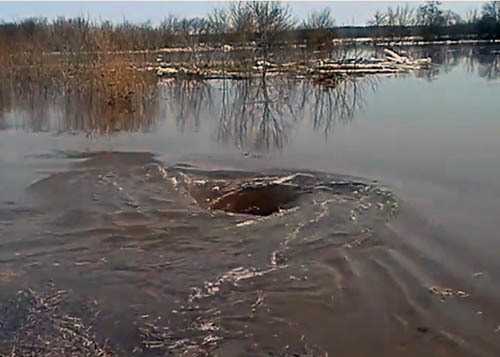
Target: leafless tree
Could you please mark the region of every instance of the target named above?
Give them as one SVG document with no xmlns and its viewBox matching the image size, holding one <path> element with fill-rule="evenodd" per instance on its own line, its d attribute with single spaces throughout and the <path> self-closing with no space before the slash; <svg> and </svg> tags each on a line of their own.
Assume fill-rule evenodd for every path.
<svg viewBox="0 0 500 357">
<path fill-rule="evenodd" d="M 272 44 L 282 36 L 287 31 L 292 29 L 294 25 L 290 8 L 278 2 L 261 2 L 255 1 L 248 4 L 254 19 L 255 29 L 257 35 L 260 41 L 263 46 L 268 46 Z"/>
<path fill-rule="evenodd" d="M 329 7 L 324 9 L 310 13 L 306 19 L 303 22 L 301 26 L 306 32 L 305 32 L 307 43 L 316 46 L 323 46 L 328 45 L 331 38 L 333 34 L 333 28 L 335 25 L 335 21 L 333 15 Z"/>
<path fill-rule="evenodd" d="M 414 16 L 415 12 L 414 8 L 409 5 L 410 4 L 406 4 L 403 6 L 397 6 L 395 11 L 396 17 L 396 25 L 402 27 L 411 26 L 415 24 L 415 18 Z"/>
<path fill-rule="evenodd" d="M 372 26 L 383 26 L 387 25 L 387 14 L 382 11 L 379 10 L 378 9 L 368 21 L 368 24 Z"/>
<path fill-rule="evenodd" d="M 238 39 L 242 42 L 247 42 L 249 38 L 255 31 L 255 20 L 250 7 L 248 3 L 238 2 L 232 2 L 229 7 L 229 14 L 230 28 L 232 33 L 236 35 Z"/>
<path fill-rule="evenodd" d="M 388 7 L 386 13 L 386 25 L 389 26 L 396 26 L 397 24 L 397 14 L 395 10 L 391 7 Z"/>
<path fill-rule="evenodd" d="M 465 15 L 464 19 L 467 24 L 472 24 L 476 23 L 479 19 L 479 15 L 477 9 L 472 9 L 474 10 L 468 10 Z"/>
<path fill-rule="evenodd" d="M 223 8 L 214 8 L 207 16 L 207 29 L 209 33 L 217 37 L 218 40 L 220 41 L 224 35 L 228 33 L 230 29 L 230 24 L 229 11 Z"/>
<path fill-rule="evenodd" d="M 493 19 L 497 22 L 500 22 L 500 1 L 490 1 L 486 3 L 485 3 L 482 8 L 482 13 L 483 17 L 487 17 Z"/>
<path fill-rule="evenodd" d="M 307 18 L 303 21 L 302 28 L 310 30 L 321 30 L 330 29 L 335 26 L 335 20 L 332 12 L 330 8 L 324 8 L 324 9 L 310 13 Z"/>
<path fill-rule="evenodd" d="M 445 19 L 443 14 L 443 10 L 441 8 L 441 3 L 438 1 L 429 1 L 419 6 L 417 13 L 417 24 L 421 26 L 434 27 L 439 27 L 445 25 Z"/>
<path fill-rule="evenodd" d="M 459 24 L 464 22 L 461 16 L 458 14 L 450 10 L 448 10 L 443 12 L 444 24 L 446 26 L 451 26 Z"/>
</svg>

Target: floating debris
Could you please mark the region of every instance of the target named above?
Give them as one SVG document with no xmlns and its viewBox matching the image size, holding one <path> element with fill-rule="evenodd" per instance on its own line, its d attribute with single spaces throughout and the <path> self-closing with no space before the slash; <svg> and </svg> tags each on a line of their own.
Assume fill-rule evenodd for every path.
<svg viewBox="0 0 500 357">
<path fill-rule="evenodd" d="M 287 75 L 297 78 L 315 78 L 318 84 L 325 85 L 337 85 L 338 81 L 347 76 L 352 75 L 394 74 L 429 69 L 432 63 L 431 58 L 412 58 L 398 53 L 390 49 L 384 49 L 385 58 L 362 57 L 335 59 L 330 57 L 305 61 L 282 63 L 274 63 L 267 60 L 257 59 L 253 65 L 240 66 L 242 64 L 221 63 L 213 62 L 209 65 L 200 66 L 177 63 L 168 63 L 160 62 L 156 70 L 157 76 L 167 78 L 221 79 L 247 79 L 261 76 L 264 72 L 266 76 L 281 75 Z"/>
<path fill-rule="evenodd" d="M 6 350 L 0 350 L 0 355 L 19 356 L 60 356 L 91 357 L 98 356 L 103 357 L 114 356 L 107 343 L 102 344 L 96 340 L 91 327 L 86 324 L 82 318 L 69 315 L 63 310 L 63 303 L 70 292 L 59 290 L 52 286 L 48 290 L 40 293 L 30 289 L 19 291 L 15 297 L 0 307 L 1 314 L 0 329 L 0 348 Z"/>
<path fill-rule="evenodd" d="M 443 300 L 444 300 L 449 297 L 456 297 L 465 298 L 470 296 L 469 294 L 461 290 L 456 290 L 451 288 L 447 288 L 436 286 L 431 286 L 430 288 L 429 286 L 429 291 L 433 294 L 439 296 Z"/>
<path fill-rule="evenodd" d="M 1 271 L 0 274 L 0 282 L 8 282 L 12 281 L 17 278 L 18 274 L 13 271 Z"/>
</svg>

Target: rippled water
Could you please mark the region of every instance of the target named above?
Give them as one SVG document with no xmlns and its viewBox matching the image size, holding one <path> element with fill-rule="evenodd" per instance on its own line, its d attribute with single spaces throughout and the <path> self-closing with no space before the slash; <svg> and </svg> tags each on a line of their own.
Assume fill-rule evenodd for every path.
<svg viewBox="0 0 500 357">
<path fill-rule="evenodd" d="M 500 88 L 499 53 L 495 47 L 424 49 L 437 63 L 432 71 L 403 76 L 358 78 L 327 89 L 306 81 L 272 78 L 247 81 L 165 81 L 141 107 L 111 115 L 106 108 L 90 108 L 94 99 L 21 83 L 3 90 L 0 124 L 0 296 L 4 314 L 0 331 L 1 351 L 51 350 L 35 335 L 60 343 L 68 340 L 85 353 L 106 350 L 119 355 L 195 355 L 364 356 L 375 355 L 497 356 L 500 350 L 500 327 L 498 241 L 500 124 L 498 117 Z M 71 322 L 68 315 L 80 320 L 74 336 L 62 328 Z M 55 308 L 46 307 L 48 300 L 64 298 L 65 304 Z M 42 321 L 48 321 L 43 334 L 34 333 Z M 30 291 L 15 299 L 17 290 Z M 90 352 L 86 340 L 97 346 Z"/>
</svg>

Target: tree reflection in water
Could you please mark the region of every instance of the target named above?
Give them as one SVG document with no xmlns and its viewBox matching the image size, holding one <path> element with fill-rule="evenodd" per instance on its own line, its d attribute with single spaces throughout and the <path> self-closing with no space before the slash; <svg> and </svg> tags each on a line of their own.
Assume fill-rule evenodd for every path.
<svg viewBox="0 0 500 357">
<path fill-rule="evenodd" d="M 189 80 L 179 80 L 171 79 L 160 83 L 160 91 L 162 100 L 170 110 L 167 112 L 174 116 L 175 121 L 177 128 L 181 133 L 187 130 L 191 130 L 198 131 L 200 128 L 202 115 L 211 115 L 213 104 L 212 94 L 213 88 L 207 81 Z"/>
<path fill-rule="evenodd" d="M 19 73 L 9 79 L 0 78 L 0 129 L 18 128 L 36 132 L 83 133 L 89 136 L 111 135 L 122 132 L 139 132 L 154 131 L 161 125 L 174 125 L 177 132 L 200 131 L 206 127 L 217 142 L 231 145 L 242 151 L 267 151 L 284 149 L 299 127 L 310 125 L 312 129 L 328 138 L 338 125 L 346 125 L 355 117 L 355 113 L 361 109 L 368 94 L 376 88 L 378 76 L 370 76 L 359 78 L 352 77 L 337 81 L 334 87 L 326 87 L 310 80 L 264 75 L 248 80 L 163 80 L 139 81 L 130 91 L 133 95 L 126 92 L 110 101 L 104 92 L 91 85 L 80 86 L 68 85 L 51 75 L 33 77 L 28 73 Z M 441 71 L 446 72 L 457 66 L 461 66 L 487 80 L 497 80 L 500 76 L 500 51 L 499 47 L 474 46 L 454 48 L 441 46 L 440 47 L 413 49 L 415 57 L 432 56 L 436 65 L 432 70 L 416 75 L 433 81 Z"/>
<path fill-rule="evenodd" d="M 449 46 L 438 45 L 436 46 L 425 46 L 413 48 L 404 48 L 415 57 L 418 58 L 430 57 L 435 65 L 430 69 L 425 71 L 417 72 L 418 77 L 430 80 L 435 80 L 439 74 L 448 73 L 458 66 L 462 65 L 466 67 L 467 71 L 478 74 L 478 76 L 487 80 L 497 80 L 500 76 L 500 47 L 495 45 Z"/>
<path fill-rule="evenodd" d="M 476 70 L 479 76 L 488 80 L 496 80 L 500 78 L 500 49 L 498 49 L 492 56 L 490 52 L 480 52 L 474 56 L 471 56 L 471 72 Z"/>
<path fill-rule="evenodd" d="M 295 93 L 289 80 L 283 79 L 271 80 L 263 76 L 257 79 L 235 82 L 222 81 L 222 98 L 217 127 L 217 139 L 221 142 L 232 142 L 238 147 L 243 148 L 268 150 L 272 148 L 283 148 L 288 138 L 290 128 L 296 118 L 296 110 L 302 109 L 293 107 L 290 99 Z"/>
<path fill-rule="evenodd" d="M 110 135 L 120 132 L 144 132 L 152 129 L 160 116 L 156 81 L 139 82 L 119 96 L 109 97 L 102 87 L 86 83 L 79 86 L 72 82 L 66 82 L 64 78 L 44 76 L 31 77 L 30 73 L 18 73 L 6 78 L 0 78 L 0 128 L 14 128 L 37 132 L 74 133 L 83 133 L 88 136 Z"/>
<path fill-rule="evenodd" d="M 0 122 L 3 129 L 16 128 L 36 132 L 83 133 L 89 136 L 110 135 L 121 132 L 142 132 L 151 131 L 165 120 L 173 119 L 178 132 L 199 131 L 203 125 L 214 126 L 214 137 L 220 143 L 231 143 L 242 150 L 264 151 L 284 148 L 298 122 L 311 117 L 313 129 L 329 134 L 337 122 L 346 123 L 352 119 L 354 111 L 361 106 L 363 83 L 372 82 L 367 79 L 346 79 L 333 88 L 325 88 L 305 80 L 262 76 L 251 80 L 225 80 L 211 81 L 189 80 L 169 80 L 135 88 L 142 95 L 129 99 L 125 97 L 118 102 L 102 100 L 100 91 L 87 87 L 81 88 L 48 81 L 5 81 L 0 84 Z"/>
<path fill-rule="evenodd" d="M 326 138 L 334 129 L 336 125 L 349 123 L 357 110 L 363 107 L 365 90 L 374 90 L 376 81 L 373 77 L 369 78 L 347 79 L 340 81 L 336 87 L 323 87 L 306 80 L 261 76 L 250 80 L 225 80 L 205 82 L 181 81 L 169 81 L 164 87 L 168 89 L 164 96 L 171 98 L 170 111 L 176 119 L 178 129 L 183 131 L 187 128 L 199 129 L 200 115 L 215 117 L 214 136 L 218 142 L 233 145 L 241 150 L 264 151 L 284 149 L 292 132 L 299 122 L 310 119 L 313 129 L 323 133 Z"/>
</svg>

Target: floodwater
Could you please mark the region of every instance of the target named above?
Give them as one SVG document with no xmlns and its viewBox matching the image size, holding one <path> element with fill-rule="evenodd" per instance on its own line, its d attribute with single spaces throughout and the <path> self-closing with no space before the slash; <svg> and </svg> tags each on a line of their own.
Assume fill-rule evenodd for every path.
<svg viewBox="0 0 500 357">
<path fill-rule="evenodd" d="M 154 95 L 139 106 L 117 114 L 92 106 L 92 97 L 30 86 L 2 84 L 0 127 L 0 300 L 2 307 L 0 352 L 43 355 L 68 353 L 68 342 L 82 356 L 103 354 L 148 356 L 165 355 L 200 356 L 498 356 L 500 352 L 500 204 L 500 100 L 500 49 L 493 47 L 471 48 L 445 47 L 417 51 L 432 56 L 436 64 L 431 71 L 408 75 L 367 77 L 346 81 L 331 89 L 307 81 L 273 78 L 244 81 L 163 81 Z"/>
</svg>

